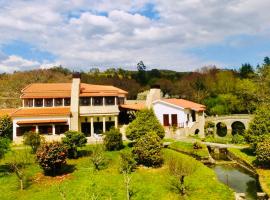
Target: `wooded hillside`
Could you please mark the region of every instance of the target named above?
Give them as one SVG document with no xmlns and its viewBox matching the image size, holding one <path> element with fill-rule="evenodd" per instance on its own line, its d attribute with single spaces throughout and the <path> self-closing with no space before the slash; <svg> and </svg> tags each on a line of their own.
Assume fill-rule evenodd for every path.
<svg viewBox="0 0 270 200">
<path fill-rule="evenodd" d="M 167 70 L 160 70 L 156 69 L 148 70 L 141 60 L 137 65 L 137 71 L 130 71 L 119 68 L 112 68 L 102 72 L 95 68 L 82 72 L 82 82 L 94 84 L 107 84 L 119 87 L 129 92 L 128 99 L 136 99 L 138 93 L 142 92 L 149 89 L 151 85 L 160 85 L 165 97 L 172 97 L 183 98 L 207 105 L 207 114 L 212 114 L 251 113 L 254 111 L 256 106 L 261 103 L 269 103 L 270 99 L 270 60 L 267 56 L 261 66 L 254 67 L 249 64 L 243 64 L 238 71 L 234 70 L 229 70 L 219 69 L 215 67 L 205 67 L 195 72 L 179 72 Z M 12 74 L 0 74 L 0 107 L 16 107 L 20 106 L 20 102 L 19 97 L 23 88 L 30 83 L 36 83 L 71 82 L 72 71 L 60 66 L 49 69 L 43 69 L 20 72 L 15 72 Z"/>
</svg>

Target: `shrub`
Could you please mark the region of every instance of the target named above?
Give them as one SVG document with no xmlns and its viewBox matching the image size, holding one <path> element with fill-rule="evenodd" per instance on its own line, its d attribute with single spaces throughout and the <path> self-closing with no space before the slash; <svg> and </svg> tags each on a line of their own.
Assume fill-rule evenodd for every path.
<svg viewBox="0 0 270 200">
<path fill-rule="evenodd" d="M 62 140 L 63 144 L 67 147 L 68 153 L 68 157 L 71 158 L 77 158 L 78 153 L 78 149 L 76 148 L 80 147 L 85 146 L 86 142 L 87 144 L 87 139 L 85 135 L 83 133 L 75 131 L 68 131 L 63 134 L 66 136 L 62 138 Z"/>
<path fill-rule="evenodd" d="M 162 165 L 163 160 L 161 152 L 162 148 L 162 145 L 160 137 L 154 132 L 149 132 L 138 140 L 134 146 L 133 151 L 132 151 L 135 157 L 135 160 L 139 163 L 137 164 L 142 164 L 149 167 L 158 167 Z"/>
<path fill-rule="evenodd" d="M 257 109 L 253 118 L 249 125 L 249 129 L 247 130 L 246 137 L 246 141 L 252 144 L 253 151 L 254 149 L 255 151 L 257 144 L 257 143 L 261 142 L 267 138 L 269 138 L 270 136 L 270 111 L 268 106 L 264 105 L 263 105 Z"/>
<path fill-rule="evenodd" d="M 244 136 L 239 134 L 234 134 L 236 135 L 233 135 L 232 139 L 232 143 L 237 144 L 244 144 L 245 142 L 245 140 Z"/>
<path fill-rule="evenodd" d="M 7 137 L 11 139 L 12 139 L 12 135 L 13 129 L 12 119 L 8 116 L 6 115 L 0 118 L 0 136 L 3 137 Z"/>
<path fill-rule="evenodd" d="M 44 172 L 50 174 L 54 175 L 59 172 L 62 166 L 66 164 L 67 152 L 66 146 L 59 142 L 53 142 L 51 143 L 43 143 L 38 149 L 36 153 L 36 155 L 37 161 L 42 168 L 43 168 Z"/>
<path fill-rule="evenodd" d="M 205 136 L 214 136 L 215 132 L 215 124 L 216 123 L 212 122 L 208 121 L 210 122 L 206 122 L 204 127 L 205 131 Z"/>
<path fill-rule="evenodd" d="M 29 145 L 31 147 L 32 151 L 32 153 L 36 153 L 36 152 L 38 148 L 41 144 L 42 143 L 44 142 L 44 137 L 39 134 L 40 133 L 30 131 L 30 132 L 25 133 L 23 137 L 23 142 L 25 145 Z"/>
<path fill-rule="evenodd" d="M 255 153 L 256 151 L 256 158 L 259 164 L 265 167 L 269 167 L 270 165 L 270 139 L 266 139 L 266 140 L 257 144 L 257 147 Z"/>
<path fill-rule="evenodd" d="M 106 162 L 106 161 L 104 153 L 104 149 L 103 145 L 98 145 L 94 146 L 92 154 L 90 159 L 92 163 L 94 166 L 95 170 L 99 170 L 103 168 L 104 166 L 105 168 Z"/>
<path fill-rule="evenodd" d="M 120 172 L 123 173 L 129 174 L 130 173 L 134 171 L 135 171 L 137 162 L 135 160 L 133 154 L 129 151 L 122 151 L 120 154 L 121 158 L 120 163 Z"/>
<path fill-rule="evenodd" d="M 113 128 L 111 129 L 105 133 L 104 143 L 106 150 L 113 151 L 122 149 L 123 147 L 122 135 L 119 130 L 120 129 L 118 129 Z"/>
<path fill-rule="evenodd" d="M 193 145 L 193 149 L 198 150 L 198 149 L 202 149 L 203 147 L 201 143 L 199 142 L 194 142 Z"/>
<path fill-rule="evenodd" d="M 1 160 L 4 156 L 6 152 L 7 153 L 10 149 L 10 139 L 4 137 L 0 137 L 0 158 Z"/>
<path fill-rule="evenodd" d="M 129 125 L 126 130 L 126 135 L 128 139 L 132 140 L 136 140 L 140 138 L 142 136 L 150 132 L 154 131 L 161 139 L 165 136 L 165 132 L 163 127 L 158 120 L 155 115 L 153 111 L 154 110 L 150 110 L 146 109 L 139 111 L 136 115 L 136 119 L 132 121 Z"/>
</svg>

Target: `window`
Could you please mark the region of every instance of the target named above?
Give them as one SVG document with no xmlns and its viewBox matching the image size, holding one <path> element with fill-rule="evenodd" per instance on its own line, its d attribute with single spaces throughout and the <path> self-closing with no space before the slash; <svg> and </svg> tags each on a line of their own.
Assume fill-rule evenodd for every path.
<svg viewBox="0 0 270 200">
<path fill-rule="evenodd" d="M 53 105 L 53 99 L 45 99 L 44 102 L 45 100 L 45 105 L 43 106 L 48 107 L 52 107 Z"/>
<path fill-rule="evenodd" d="M 106 97 L 105 100 L 106 105 L 115 105 L 115 97 Z"/>
<path fill-rule="evenodd" d="M 24 107 L 33 107 L 33 99 L 24 99 Z"/>
<path fill-rule="evenodd" d="M 80 105 L 83 106 L 90 106 L 91 105 L 90 101 L 90 97 L 81 97 L 80 100 Z"/>
<path fill-rule="evenodd" d="M 193 109 L 192 111 L 192 115 L 191 113 L 192 117 L 192 120 L 193 122 L 196 121 L 196 113 Z"/>
<path fill-rule="evenodd" d="M 69 126 L 67 125 L 55 125 L 55 134 L 62 134 L 69 130 Z"/>
<path fill-rule="evenodd" d="M 103 104 L 103 98 L 101 97 L 94 97 L 93 100 L 93 105 L 96 106 L 102 106 Z"/>
<path fill-rule="evenodd" d="M 63 106 L 63 99 L 61 98 L 56 98 L 55 101 L 55 106 Z"/>
<path fill-rule="evenodd" d="M 35 107 L 43 107 L 43 99 L 35 99 Z"/>
<path fill-rule="evenodd" d="M 71 102 L 70 98 L 65 98 L 64 101 L 64 106 L 70 106 L 70 100 Z"/>
<path fill-rule="evenodd" d="M 52 134 L 52 126 L 48 125 L 43 125 L 38 127 L 40 135 L 41 134 Z"/>
</svg>

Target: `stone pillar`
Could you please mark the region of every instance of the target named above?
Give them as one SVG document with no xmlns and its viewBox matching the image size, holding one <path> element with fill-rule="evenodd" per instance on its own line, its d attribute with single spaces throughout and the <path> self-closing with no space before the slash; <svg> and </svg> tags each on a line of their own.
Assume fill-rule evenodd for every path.
<svg viewBox="0 0 270 200">
<path fill-rule="evenodd" d="M 107 117 L 103 116 L 103 133 L 106 132 L 106 118 Z"/>
<path fill-rule="evenodd" d="M 45 107 L 45 99 L 43 97 L 43 106 L 41 107 Z"/>
<path fill-rule="evenodd" d="M 103 97 L 103 106 L 105 106 L 105 97 Z"/>
<path fill-rule="evenodd" d="M 56 124 L 52 124 L 52 134 L 55 135 L 56 134 L 55 125 Z"/>
<path fill-rule="evenodd" d="M 23 105 L 25 104 L 25 100 L 23 98 L 22 103 L 22 107 L 26 107 Z"/>
<path fill-rule="evenodd" d="M 90 118 L 91 128 L 91 137 L 95 136 L 94 135 L 94 118 L 92 117 Z"/>
<path fill-rule="evenodd" d="M 114 119 L 115 123 L 115 128 L 118 128 L 118 116 L 115 116 L 115 121 Z"/>
<path fill-rule="evenodd" d="M 90 97 L 90 106 L 93 106 L 93 97 Z"/>
<path fill-rule="evenodd" d="M 39 131 L 39 128 L 37 124 L 36 126 L 36 133 L 40 132 Z"/>
<path fill-rule="evenodd" d="M 53 107 L 55 107 L 55 99 L 53 97 Z"/>
<path fill-rule="evenodd" d="M 13 121 L 13 140 L 15 140 L 17 136 L 17 127 L 18 127 L 15 121 Z"/>
<path fill-rule="evenodd" d="M 225 136 L 230 136 L 228 137 L 232 136 L 232 129 L 231 125 L 233 124 L 230 123 L 225 123 L 227 128 L 227 135 Z"/>
<path fill-rule="evenodd" d="M 115 97 L 115 107 L 117 104 L 117 97 Z"/>
</svg>

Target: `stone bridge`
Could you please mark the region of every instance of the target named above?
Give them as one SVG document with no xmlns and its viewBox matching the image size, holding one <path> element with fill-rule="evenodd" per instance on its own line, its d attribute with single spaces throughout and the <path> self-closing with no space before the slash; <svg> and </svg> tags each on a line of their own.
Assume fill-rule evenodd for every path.
<svg viewBox="0 0 270 200">
<path fill-rule="evenodd" d="M 226 129 L 226 134 L 221 136 L 231 135 L 235 133 L 241 129 L 241 130 L 248 129 L 249 124 L 253 117 L 253 115 L 243 114 L 232 114 L 234 115 L 215 116 L 206 117 L 205 119 L 206 123 L 209 122 L 213 122 L 214 124 L 214 132 L 218 134 L 219 128 L 223 128 L 225 132 Z"/>
</svg>

